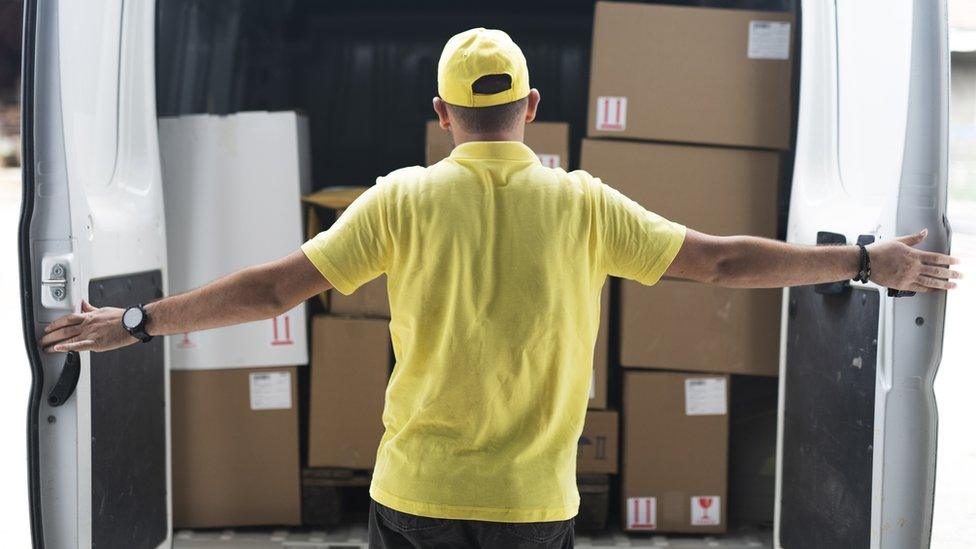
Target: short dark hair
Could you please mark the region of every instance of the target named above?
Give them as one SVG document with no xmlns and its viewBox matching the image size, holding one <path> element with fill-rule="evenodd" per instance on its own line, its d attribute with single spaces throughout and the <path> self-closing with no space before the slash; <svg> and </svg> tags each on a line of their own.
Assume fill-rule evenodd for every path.
<svg viewBox="0 0 976 549">
<path fill-rule="evenodd" d="M 527 97 L 516 101 L 494 106 L 484 107 L 465 107 L 447 104 L 451 117 L 466 131 L 472 133 L 497 133 L 512 130 L 524 116 L 528 100 Z"/>
</svg>

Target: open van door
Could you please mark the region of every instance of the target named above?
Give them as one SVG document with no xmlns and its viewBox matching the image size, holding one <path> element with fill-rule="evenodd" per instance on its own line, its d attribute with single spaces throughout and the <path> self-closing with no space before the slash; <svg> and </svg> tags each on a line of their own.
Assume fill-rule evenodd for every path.
<svg viewBox="0 0 976 549">
<path fill-rule="evenodd" d="M 785 290 L 781 358 L 775 546 L 790 549 L 838 547 L 927 548 L 930 538 L 935 480 L 937 413 L 933 384 L 940 360 L 946 292 L 899 296 L 878 286 L 840 283 Z M 947 254 L 951 233 L 945 216 L 947 168 L 948 69 L 947 24 L 944 0 L 805 0 L 802 4 L 802 56 L 798 133 L 787 240 L 806 244 L 869 241 L 909 234 L 927 226 L 929 233 L 921 248 Z"/>
<path fill-rule="evenodd" d="M 45 1 L 25 1 L 23 84 L 24 191 L 19 240 L 23 324 L 33 377 L 28 416 L 29 486 L 34 548 L 101 547 L 150 548 L 170 545 L 171 531 L 169 485 L 169 387 L 163 338 L 111 352 L 46 354 L 37 345 L 45 326 L 59 316 L 79 309 L 82 298 L 97 306 L 127 306 L 157 299 L 165 293 L 166 255 L 164 216 L 156 127 L 154 68 L 154 4 L 151 0 Z"/>
</svg>

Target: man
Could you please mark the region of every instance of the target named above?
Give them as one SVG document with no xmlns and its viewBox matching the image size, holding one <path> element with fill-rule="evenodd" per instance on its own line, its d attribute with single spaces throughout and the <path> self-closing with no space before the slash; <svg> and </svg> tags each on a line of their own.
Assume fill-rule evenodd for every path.
<svg viewBox="0 0 976 549">
<path fill-rule="evenodd" d="M 392 337 L 397 363 L 389 383 L 384 419 L 385 433 L 379 446 L 371 490 L 370 544 L 377 547 L 571 547 L 579 500 L 575 482 L 576 446 L 586 411 L 601 291 L 608 274 L 654 285 L 663 275 L 732 287 L 780 287 L 869 277 L 879 285 L 921 292 L 953 288 L 960 273 L 950 269 L 954 257 L 912 249 L 924 239 L 926 232 L 866 246 L 800 246 L 748 236 L 720 237 L 705 235 L 655 215 L 585 172 L 545 168 L 522 142 L 525 123 L 533 122 L 541 95 L 529 86 L 527 65 L 521 51 L 504 32 L 478 28 L 456 35 L 446 44 L 438 68 L 438 94 L 432 103 L 443 128 L 451 131 L 456 146 L 450 157 L 432 166 L 400 169 L 382 178 L 347 210 L 335 225 L 283 259 L 237 272 L 193 291 L 129 309 L 94 308 L 83 301 L 81 313 L 68 315 L 48 325 L 41 344 L 55 352 L 114 349 L 153 335 L 169 335 L 273 317 L 332 287 L 347 295 L 382 273 L 388 274 Z"/>
</svg>

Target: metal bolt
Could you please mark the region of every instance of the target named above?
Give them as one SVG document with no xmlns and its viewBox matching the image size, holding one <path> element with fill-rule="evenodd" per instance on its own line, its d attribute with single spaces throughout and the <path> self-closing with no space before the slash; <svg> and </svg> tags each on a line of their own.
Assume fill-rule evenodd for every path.
<svg viewBox="0 0 976 549">
<path fill-rule="evenodd" d="M 51 292 L 54 299 L 58 301 L 62 301 L 65 297 L 65 289 L 62 287 L 52 287 Z"/>
<path fill-rule="evenodd" d="M 65 275 L 65 269 L 62 264 L 58 263 L 53 266 L 51 273 L 51 278 L 58 279 L 63 279 Z"/>
</svg>

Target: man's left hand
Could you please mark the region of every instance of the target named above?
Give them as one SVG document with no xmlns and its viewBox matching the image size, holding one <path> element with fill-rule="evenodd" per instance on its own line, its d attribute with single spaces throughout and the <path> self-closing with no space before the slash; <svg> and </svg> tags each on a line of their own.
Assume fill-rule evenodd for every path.
<svg viewBox="0 0 976 549">
<path fill-rule="evenodd" d="M 123 309 L 112 307 L 95 308 L 83 299 L 80 313 L 73 313 L 60 317 L 45 328 L 45 333 L 40 342 L 45 352 L 94 351 L 99 352 L 120 348 L 140 341 L 128 333 L 122 324 Z"/>
</svg>

